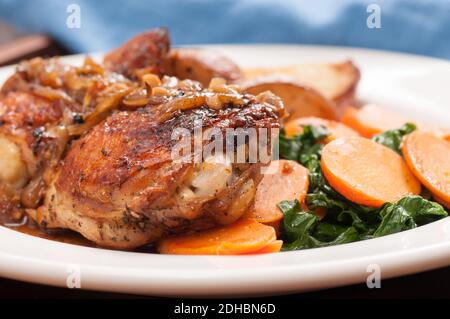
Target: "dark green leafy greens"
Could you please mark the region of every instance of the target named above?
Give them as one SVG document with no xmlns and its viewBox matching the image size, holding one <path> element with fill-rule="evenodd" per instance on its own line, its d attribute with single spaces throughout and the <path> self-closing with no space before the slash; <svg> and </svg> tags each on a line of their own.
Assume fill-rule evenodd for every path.
<svg viewBox="0 0 450 319">
<path fill-rule="evenodd" d="M 319 142 L 326 138 L 329 134 L 325 127 L 321 126 L 313 126 L 307 125 L 303 127 L 303 133 L 295 136 L 291 138 L 286 137 L 284 129 L 282 129 L 279 137 L 279 152 L 282 157 L 286 159 L 297 161 L 303 164 L 305 160 L 306 162 L 310 156 L 313 156 L 319 152 L 320 153 L 322 146 Z"/>
<path fill-rule="evenodd" d="M 327 216 L 324 220 L 320 220 L 313 212 L 303 210 L 300 206 L 298 200 L 281 202 L 279 206 L 285 216 L 282 225 L 282 236 L 284 241 L 283 250 L 295 250 L 330 246 L 383 236 L 415 228 L 419 226 L 439 219 L 447 216 L 446 212 L 440 204 L 426 200 L 419 196 L 408 196 L 394 203 L 387 203 L 381 208 L 369 213 L 373 217 L 380 217 L 373 220 L 364 220 L 354 211 L 344 211 L 336 216 Z"/>
<path fill-rule="evenodd" d="M 280 154 L 281 158 L 298 161 L 310 171 L 310 185 L 305 201 L 309 211 L 302 209 L 298 201 L 283 201 L 278 204 L 284 215 L 282 226 L 283 250 L 295 250 L 329 246 L 357 241 L 391 234 L 413 228 L 446 217 L 447 213 L 440 204 L 427 200 L 420 196 L 408 196 L 394 203 L 388 203 L 379 209 L 367 207 L 351 202 L 335 191 L 329 184 L 323 176 L 320 164 L 321 153 L 323 146 L 320 142 L 330 134 L 324 127 L 304 126 L 303 134 L 288 138 L 282 130 L 279 138 Z M 398 151 L 402 136 L 414 130 L 415 126 L 407 124 L 398 130 L 389 131 L 378 135 L 374 140 Z M 325 218 L 321 220 L 314 212 L 325 208 L 327 213 Z"/>
<path fill-rule="evenodd" d="M 418 226 L 426 224 L 447 216 L 447 214 L 443 207 L 437 203 L 426 200 L 420 196 L 408 196 L 395 203 L 386 203 L 381 209 L 379 213 L 382 218 L 382 222 L 374 233 L 374 237 L 378 237 L 414 228 Z"/>
<path fill-rule="evenodd" d="M 376 142 L 388 147 L 400 154 L 401 153 L 400 148 L 401 143 L 403 136 L 412 132 L 416 129 L 415 125 L 411 123 L 407 123 L 398 129 L 385 131 L 385 132 L 375 135 L 372 139 Z"/>
<path fill-rule="evenodd" d="M 346 227 L 338 225 L 334 225 L 320 222 L 319 218 L 311 212 L 303 211 L 300 207 L 298 200 L 284 201 L 279 204 L 280 208 L 285 215 L 283 220 L 282 229 L 283 238 L 286 243 L 283 246 L 283 250 L 294 250 L 323 247 L 352 242 L 359 239 L 358 231 L 353 227 Z"/>
</svg>

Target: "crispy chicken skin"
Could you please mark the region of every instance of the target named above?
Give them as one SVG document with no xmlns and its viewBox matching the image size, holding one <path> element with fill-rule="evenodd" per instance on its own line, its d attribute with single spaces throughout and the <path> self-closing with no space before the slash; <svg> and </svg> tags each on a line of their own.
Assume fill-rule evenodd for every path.
<svg viewBox="0 0 450 319">
<path fill-rule="evenodd" d="M 247 96 L 243 106 L 229 106 L 217 111 L 205 106 L 185 111 L 176 111 L 173 117 L 161 123 L 159 108 L 152 106 L 132 112 L 127 111 L 114 114 L 72 145 L 47 194 L 44 206 L 39 209 L 38 218 L 42 226 L 50 227 L 71 228 L 101 246 L 122 249 L 130 249 L 156 240 L 170 234 L 232 222 L 241 216 L 251 203 L 259 177 L 260 164 L 217 164 L 186 162 L 180 163 L 172 160 L 171 152 L 176 142 L 171 136 L 174 128 L 185 128 L 191 131 L 202 120 L 202 129 L 217 127 L 224 135 L 227 128 L 277 128 L 279 115 L 274 107 L 265 103 L 260 103 L 252 96 Z M 226 183 L 218 183 L 222 178 Z"/>
<path fill-rule="evenodd" d="M 9 92 L 4 98 L 0 99 L 0 131 L 4 134 L 13 134 L 23 136 L 31 148 L 36 143 L 36 132 L 33 137 L 33 131 L 38 128 L 57 121 L 61 119 L 65 109 L 69 108 L 68 104 L 63 100 L 54 100 L 52 101 L 28 92 Z"/>
<path fill-rule="evenodd" d="M 163 64 L 162 62 L 169 50 L 170 43 L 167 28 L 161 28 L 159 29 L 153 29 L 138 35 L 120 47 L 112 51 L 105 56 L 104 61 L 106 68 L 110 71 L 125 75 L 130 78 L 137 78 L 140 73 L 153 73 L 159 76 L 164 74 Z"/>
<path fill-rule="evenodd" d="M 202 85 L 207 86 L 213 77 L 220 77 L 231 83 L 243 78 L 243 74 L 238 65 L 225 56 L 216 51 L 197 48 L 170 48 L 170 42 L 167 29 L 162 28 L 160 29 L 155 29 L 139 34 L 118 48 L 106 55 L 104 59 L 104 64 L 108 70 L 124 75 L 129 78 L 134 79 L 139 79 L 142 74 L 151 73 L 161 76 L 165 75 L 174 76 L 180 79 L 188 79 L 200 82 Z"/>
<path fill-rule="evenodd" d="M 68 109 L 67 103 L 61 100 L 51 100 L 26 92 L 10 92 L 0 99 L 0 150 L 2 154 L 0 161 L 0 181 L 12 188 L 19 189 L 27 183 L 29 178 L 33 176 L 42 164 L 42 162 L 50 160 L 47 156 L 52 147 L 52 143 L 44 144 L 51 141 L 43 135 L 45 128 L 59 121 L 63 115 L 65 109 Z"/>
</svg>

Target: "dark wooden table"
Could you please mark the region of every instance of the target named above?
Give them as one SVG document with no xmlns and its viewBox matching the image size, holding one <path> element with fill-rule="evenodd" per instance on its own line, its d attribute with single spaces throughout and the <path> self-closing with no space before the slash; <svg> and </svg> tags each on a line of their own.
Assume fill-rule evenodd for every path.
<svg viewBox="0 0 450 319">
<path fill-rule="evenodd" d="M 22 60 L 32 58 L 38 56 L 49 57 L 57 55 L 62 55 L 69 54 L 70 52 L 46 34 L 25 34 L 4 23 L 0 19 L 0 66 L 16 63 Z"/>
<path fill-rule="evenodd" d="M 332 289 L 301 294 L 291 295 L 284 296 L 287 298 L 303 298 L 307 299 L 316 298 L 323 298 L 327 299 L 332 298 L 356 299 L 361 298 L 383 298 L 387 299 L 404 298 L 423 298 L 450 299 L 450 267 L 413 275 L 387 280 L 382 280 L 380 289 L 368 289 L 365 284 L 355 285 Z M 66 289 L 26 283 L 4 279 L 0 279 L 0 299 L 7 298 L 21 298 L 34 299 L 51 298 L 74 299 L 84 298 L 95 299 L 122 299 L 141 298 L 156 299 L 153 297 L 147 297 L 119 294 L 80 290 Z"/>
</svg>

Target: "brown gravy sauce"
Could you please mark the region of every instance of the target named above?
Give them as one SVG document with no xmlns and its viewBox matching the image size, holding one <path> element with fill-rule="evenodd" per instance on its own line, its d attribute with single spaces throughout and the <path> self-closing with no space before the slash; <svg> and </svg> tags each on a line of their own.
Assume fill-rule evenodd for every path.
<svg viewBox="0 0 450 319">
<path fill-rule="evenodd" d="M 81 246 L 88 247 L 96 248 L 100 248 L 99 246 L 85 238 L 79 234 L 73 231 L 69 230 L 60 230 L 44 231 L 40 229 L 37 225 L 32 222 L 28 222 L 28 223 L 22 226 L 14 227 L 8 227 L 4 225 L 3 226 L 15 231 L 28 235 L 41 238 L 55 241 L 63 243 Z M 155 246 L 150 244 L 145 246 L 138 248 L 133 251 L 137 252 L 152 253 L 156 253 Z"/>
<path fill-rule="evenodd" d="M 64 243 L 77 245 L 89 247 L 96 247 L 96 245 L 83 237 L 79 234 L 75 232 L 68 230 L 61 230 L 51 231 L 47 232 L 40 229 L 32 222 L 28 222 L 28 223 L 22 226 L 14 227 L 6 227 L 8 228 L 21 233 L 45 239 L 52 240 Z"/>
</svg>

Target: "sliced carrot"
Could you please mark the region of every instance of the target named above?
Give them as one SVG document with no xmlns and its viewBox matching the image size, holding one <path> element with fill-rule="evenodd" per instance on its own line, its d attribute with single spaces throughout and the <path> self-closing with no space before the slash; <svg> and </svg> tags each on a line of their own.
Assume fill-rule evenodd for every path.
<svg viewBox="0 0 450 319">
<path fill-rule="evenodd" d="M 396 129 L 402 126 L 406 123 L 411 121 L 395 113 L 384 109 L 376 105 L 368 104 L 359 109 L 352 107 L 348 107 L 345 111 L 341 120 L 346 125 L 358 132 L 365 137 L 371 137 L 384 131 Z"/>
<path fill-rule="evenodd" d="M 450 140 L 450 128 L 437 125 L 436 123 L 430 124 L 428 122 L 424 123 L 425 122 L 411 120 L 410 122 L 416 124 L 418 130 L 433 134 L 434 135 L 445 140 Z"/>
<path fill-rule="evenodd" d="M 450 201 L 446 201 L 442 199 L 435 195 L 434 197 L 435 201 L 439 203 L 445 207 L 445 208 L 450 209 Z"/>
<path fill-rule="evenodd" d="M 406 136 L 402 145 L 402 152 L 408 165 L 415 175 L 430 192 L 444 203 L 450 203 L 450 143 L 431 134 L 418 130 Z"/>
<path fill-rule="evenodd" d="M 415 194 L 419 194 L 421 187 L 419 182 L 410 171 L 401 156 L 389 148 L 373 141 L 362 137 L 349 137 L 337 139 L 324 146 L 322 153 L 321 166 L 325 177 L 332 187 L 349 200 L 359 204 L 374 207 L 379 207 L 388 202 L 394 202 L 408 195 Z"/>
<path fill-rule="evenodd" d="M 327 213 L 328 212 L 326 208 L 322 207 L 317 207 L 313 212 L 320 220 L 324 219 L 326 217 Z"/>
<path fill-rule="evenodd" d="M 450 129 L 439 127 L 429 125 L 415 119 L 404 117 L 399 114 L 395 113 L 373 104 L 368 104 L 358 109 L 353 107 L 349 107 L 345 110 L 342 118 L 341 119 L 342 123 L 350 127 L 356 131 L 362 136 L 370 138 L 374 135 L 389 130 L 398 129 L 406 123 L 413 123 L 420 129 L 424 131 L 429 132 L 441 138 L 450 139 Z"/>
<path fill-rule="evenodd" d="M 275 229 L 277 236 L 278 237 L 281 233 L 281 227 L 282 219 L 279 219 L 279 220 L 263 223 L 266 225 L 273 227 Z"/>
<path fill-rule="evenodd" d="M 325 141 L 325 144 L 337 138 L 351 136 L 357 136 L 359 135 L 356 131 L 342 123 L 336 121 L 330 120 L 314 117 L 303 117 L 305 118 L 300 118 L 287 122 L 284 128 L 287 136 L 291 137 L 296 134 L 300 134 L 303 133 L 303 126 L 307 125 L 320 126 L 324 126 L 329 130 L 331 134 Z"/>
<path fill-rule="evenodd" d="M 245 217 L 253 219 L 259 222 L 266 223 L 274 222 L 282 219 L 283 215 L 278 207 L 278 203 L 284 200 L 292 200 L 296 199 L 303 202 L 309 186 L 309 181 L 308 170 L 297 162 L 286 160 L 277 160 L 271 163 L 268 171 L 263 177 L 257 188 L 255 196 L 254 208 L 247 213 Z"/>
<path fill-rule="evenodd" d="M 432 126 L 424 123 L 418 122 L 414 124 L 416 124 L 418 129 L 422 131 L 430 133 L 439 138 L 441 138 L 445 140 L 450 141 L 450 129 L 434 125 Z M 413 123 L 415 122 L 413 121 L 409 121 Z"/>
<path fill-rule="evenodd" d="M 197 255 L 228 255 L 245 254 L 257 251 L 262 249 L 275 240 L 276 236 L 274 228 L 257 222 L 251 219 L 241 219 L 232 224 L 192 234 L 182 235 L 162 240 L 158 245 L 159 253 L 166 254 Z"/>
<path fill-rule="evenodd" d="M 280 251 L 282 247 L 283 241 L 281 240 L 276 240 L 270 243 L 266 246 L 259 250 L 251 253 L 249 254 L 260 254 L 275 253 Z"/>
<path fill-rule="evenodd" d="M 447 141 L 450 142 L 450 129 L 444 128 L 437 128 L 433 133 L 435 133 L 435 135 L 441 138 L 442 138 Z M 424 129 L 426 130 L 424 131 L 430 131 L 428 130 Z"/>
</svg>

